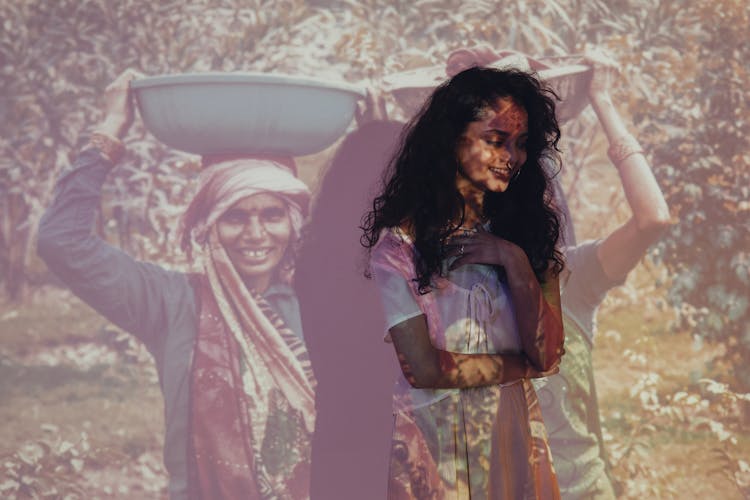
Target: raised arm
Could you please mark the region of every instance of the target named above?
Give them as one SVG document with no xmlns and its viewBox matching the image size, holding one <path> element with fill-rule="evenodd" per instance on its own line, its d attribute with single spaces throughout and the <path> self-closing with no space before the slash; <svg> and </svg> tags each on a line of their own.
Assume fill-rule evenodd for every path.
<svg viewBox="0 0 750 500">
<path fill-rule="evenodd" d="M 589 99 L 610 144 L 609 156 L 618 171 L 627 201 L 632 213 L 631 218 L 604 239 L 598 249 L 597 256 L 607 276 L 612 279 L 620 279 L 636 266 L 650 245 L 654 243 L 670 223 L 669 211 L 663 195 L 656 181 L 650 166 L 637 140 L 631 135 L 611 98 L 609 90 L 617 74 L 616 68 L 613 62 L 600 54 L 592 53 L 587 57 L 594 70 L 589 92 Z"/>
<path fill-rule="evenodd" d="M 158 346 L 158 337 L 164 322 L 165 302 L 169 301 L 189 307 L 190 301 L 186 294 L 189 290 L 185 276 L 165 270 L 156 265 L 139 262 L 103 241 L 93 231 L 93 223 L 100 204 L 102 186 L 113 163 L 103 150 L 108 150 L 105 144 L 101 148 L 89 147 L 78 157 L 72 168 L 58 180 L 53 201 L 41 220 L 37 245 L 38 253 L 52 271 L 84 301 L 117 325 L 141 338 L 152 349 Z M 107 112 L 107 117 L 99 130 L 106 134 L 120 134 L 127 128 L 128 120 L 127 111 L 120 106 L 121 114 Z M 124 92 L 111 91 L 108 100 L 120 99 L 120 105 L 128 99 L 126 86 Z M 128 74 L 115 81 L 115 84 L 127 85 Z"/>
</svg>

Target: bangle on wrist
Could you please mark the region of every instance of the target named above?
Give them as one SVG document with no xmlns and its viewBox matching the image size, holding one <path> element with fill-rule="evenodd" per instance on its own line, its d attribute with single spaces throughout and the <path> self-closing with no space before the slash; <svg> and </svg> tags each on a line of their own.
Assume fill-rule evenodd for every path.
<svg viewBox="0 0 750 500">
<path fill-rule="evenodd" d="M 108 134 L 101 132 L 93 132 L 90 137 L 88 143 L 84 149 L 95 147 L 111 162 L 115 165 L 122 157 L 125 150 L 124 146 L 121 140 Z"/>
<path fill-rule="evenodd" d="M 612 142 L 607 150 L 607 154 L 612 163 L 619 168 L 620 164 L 627 158 L 636 154 L 643 154 L 644 150 L 636 139 L 631 135 L 625 135 Z"/>
</svg>

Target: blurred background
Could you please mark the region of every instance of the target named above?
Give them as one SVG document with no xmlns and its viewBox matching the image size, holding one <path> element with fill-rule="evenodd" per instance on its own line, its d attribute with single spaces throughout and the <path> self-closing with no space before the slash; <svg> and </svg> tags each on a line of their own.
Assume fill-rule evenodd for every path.
<svg viewBox="0 0 750 500">
<path fill-rule="evenodd" d="M 102 118 L 99 98 L 106 85 L 129 66 L 149 75 L 195 71 L 257 71 L 316 76 L 379 89 L 384 75 L 444 63 L 450 51 L 479 43 L 541 57 L 579 54 L 592 45 L 605 50 L 620 64 L 621 78 L 612 89 L 613 100 L 645 150 L 669 205 L 674 224 L 622 286 L 610 293 L 599 312 L 594 359 L 604 434 L 615 478 L 623 498 L 750 498 L 750 123 L 746 115 L 750 100 L 750 16 L 745 0 L 514 0 L 502 2 L 473 0 L 196 0 L 172 2 L 77 0 L 13 0 L 0 4 L 0 422 L 0 496 L 24 498 L 163 498 L 166 478 L 161 460 L 162 406 L 155 370 L 147 351 L 61 287 L 36 256 L 34 236 L 44 208 L 50 203 L 55 177 L 87 139 L 87 130 Z M 188 201 L 199 161 L 160 144 L 137 120 L 125 141 L 129 153 L 107 182 L 99 231 L 108 240 L 140 258 L 179 268 L 185 264 L 173 237 L 177 219 Z M 631 216 L 615 169 L 606 157 L 607 142 L 590 107 L 563 127 L 563 179 L 579 241 L 604 236 Z M 299 160 L 300 176 L 315 190 L 337 145 Z M 392 96 L 385 94 L 391 117 L 403 118 Z"/>
</svg>

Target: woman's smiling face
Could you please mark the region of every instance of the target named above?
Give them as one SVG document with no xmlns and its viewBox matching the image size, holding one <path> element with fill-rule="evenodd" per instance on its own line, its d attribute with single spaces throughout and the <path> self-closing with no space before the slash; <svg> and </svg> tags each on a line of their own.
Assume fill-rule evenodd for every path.
<svg viewBox="0 0 750 500">
<path fill-rule="evenodd" d="M 283 199 L 270 193 L 260 193 L 241 199 L 231 207 L 216 221 L 219 240 L 246 286 L 262 293 L 269 286 L 274 272 L 286 253 L 292 234 L 292 227 L 287 204 Z"/>
<path fill-rule="evenodd" d="M 504 192 L 527 159 L 526 146 L 528 131 L 528 119 L 526 110 L 509 97 L 497 98 L 493 105 L 482 110 L 479 120 L 469 123 L 458 143 L 456 154 L 459 165 L 456 183 L 464 198 L 488 191 L 497 192 Z"/>
</svg>

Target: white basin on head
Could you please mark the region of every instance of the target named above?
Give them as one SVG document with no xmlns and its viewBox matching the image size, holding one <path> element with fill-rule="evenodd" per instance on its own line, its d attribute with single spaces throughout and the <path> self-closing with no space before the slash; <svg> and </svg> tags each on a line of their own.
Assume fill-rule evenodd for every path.
<svg viewBox="0 0 750 500">
<path fill-rule="evenodd" d="M 541 57 L 536 63 L 541 63 L 548 67 L 536 71 L 536 75 L 555 91 L 560 100 L 556 105 L 556 112 L 559 122 L 563 123 L 576 117 L 588 103 L 587 92 L 592 73 L 582 54 L 557 57 Z M 434 65 L 391 74 L 383 78 L 383 89 L 391 93 L 408 116 L 416 114 L 436 87 L 448 80 L 445 65 Z M 492 68 L 501 69 L 513 68 L 528 72 L 532 69 L 530 64 L 522 54 L 514 53 L 487 65 Z"/>
<path fill-rule="evenodd" d="M 349 84 L 280 74 L 246 73 L 194 73 L 158 76 L 138 79 L 131 82 L 143 121 L 154 136 L 167 145 L 176 149 L 200 155 L 277 155 L 300 156 L 321 151 L 337 140 L 346 130 L 354 114 L 358 99 L 365 97 L 365 89 Z"/>
</svg>

